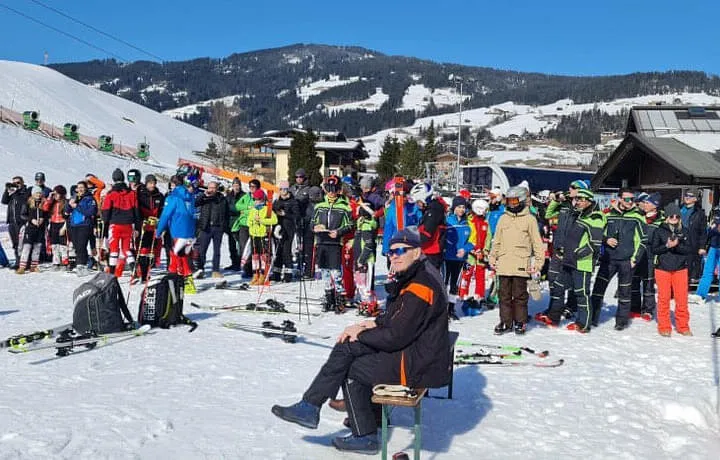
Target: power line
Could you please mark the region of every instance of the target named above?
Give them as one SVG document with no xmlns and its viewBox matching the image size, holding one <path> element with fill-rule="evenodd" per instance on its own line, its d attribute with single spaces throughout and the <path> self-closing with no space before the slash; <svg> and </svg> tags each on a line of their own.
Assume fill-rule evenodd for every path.
<svg viewBox="0 0 720 460">
<path fill-rule="evenodd" d="M 73 39 L 90 47 L 100 51 L 116 58 L 124 62 L 129 62 L 128 60 L 118 55 L 93 44 L 83 39 L 52 26 L 26 14 L 8 6 L 4 4 L 0 3 L 0 7 L 4 8 L 14 13 L 59 33 Z"/>
<path fill-rule="evenodd" d="M 52 11 L 59 15 L 71 20 L 92 30 L 98 33 L 123 44 L 138 51 L 162 62 L 164 59 L 154 54 L 140 48 L 128 42 L 123 40 L 93 26 L 71 16 L 61 11 L 38 0 L 28 0 L 34 3 Z"/>
</svg>

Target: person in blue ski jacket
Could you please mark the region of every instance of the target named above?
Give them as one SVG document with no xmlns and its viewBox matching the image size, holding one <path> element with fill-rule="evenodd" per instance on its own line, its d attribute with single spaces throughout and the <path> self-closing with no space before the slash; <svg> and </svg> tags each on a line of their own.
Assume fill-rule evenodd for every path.
<svg viewBox="0 0 720 460">
<path fill-rule="evenodd" d="M 390 240 L 398 230 L 395 207 L 395 202 L 392 198 L 385 209 L 385 220 L 383 230 L 383 245 L 382 254 L 387 256 L 390 245 Z M 418 226 L 422 215 L 422 213 L 415 203 L 410 203 L 406 198 L 404 208 L 404 227 L 414 226 Z"/>
<path fill-rule="evenodd" d="M 707 242 L 705 247 L 707 254 L 702 275 L 697 288 L 696 295 L 701 297 L 704 301 L 707 298 L 711 284 L 715 275 L 715 271 L 720 263 L 720 208 L 715 208 L 713 212 L 711 224 L 708 228 L 707 233 Z"/>
<path fill-rule="evenodd" d="M 185 294 L 192 294 L 197 293 L 193 282 L 189 259 L 195 239 L 196 229 L 194 198 L 185 186 L 181 177 L 173 176 L 170 180 L 176 187 L 168 194 L 156 228 L 156 237 L 161 238 L 163 233 L 168 229 L 172 240 L 172 250 L 170 254 L 170 260 L 168 271 L 176 273 L 185 278 Z"/>
<path fill-rule="evenodd" d="M 451 211 L 446 220 L 446 229 L 444 253 L 445 270 L 444 281 L 445 286 L 449 283 L 450 286 L 448 298 L 448 314 L 451 319 L 458 319 L 455 310 L 455 304 L 458 291 L 458 279 L 465 263 L 470 253 L 474 249 L 474 245 L 471 239 L 471 227 L 468 221 L 466 212 L 468 207 L 466 200 L 460 196 L 455 196 L 452 201 Z"/>
<path fill-rule="evenodd" d="M 493 188 L 489 194 L 489 199 L 490 205 L 486 217 L 492 235 L 495 235 L 496 227 L 498 221 L 505 211 L 505 207 L 503 203 L 503 194 L 499 188 Z"/>
</svg>

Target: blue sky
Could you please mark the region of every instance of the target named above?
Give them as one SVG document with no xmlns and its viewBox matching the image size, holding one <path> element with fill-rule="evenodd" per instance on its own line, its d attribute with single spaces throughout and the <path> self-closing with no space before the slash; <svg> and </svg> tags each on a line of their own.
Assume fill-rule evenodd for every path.
<svg viewBox="0 0 720 460">
<path fill-rule="evenodd" d="M 450 1 L 345 1 L 311 0 L 306 2 L 286 0 L 263 1 L 231 0 L 124 0 L 116 2 L 81 0 L 37 0 L 167 60 L 179 60 L 206 56 L 221 57 L 234 53 L 299 43 L 314 43 L 361 46 L 388 54 L 412 56 L 439 61 L 526 71 L 574 75 L 599 75 L 673 69 L 693 69 L 720 75 L 720 33 L 716 24 L 720 14 L 720 1 L 613 0 L 601 1 L 462 0 Z M 51 62 L 79 61 L 110 56 L 41 26 L 0 7 L 0 26 L 6 37 L 15 37 L 0 49 L 0 58 L 42 64 L 44 51 L 48 51 Z M 150 59 L 146 55 L 87 29 L 29 0 L 0 0 L 0 5 L 6 5 L 111 52 L 127 60 Z"/>
</svg>

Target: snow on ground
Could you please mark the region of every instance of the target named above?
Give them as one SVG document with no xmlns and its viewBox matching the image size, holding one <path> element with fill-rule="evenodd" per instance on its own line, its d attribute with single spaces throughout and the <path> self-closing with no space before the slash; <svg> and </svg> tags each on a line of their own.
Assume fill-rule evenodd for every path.
<svg viewBox="0 0 720 460">
<path fill-rule="evenodd" d="M 298 87 L 296 91 L 297 96 L 305 103 L 310 97 L 318 95 L 332 88 L 345 85 L 359 81 L 361 78 L 356 76 L 345 79 L 341 79 L 339 75 L 330 74 L 328 79 L 323 79 L 313 82 L 308 83 Z"/>
<path fill-rule="evenodd" d="M 478 150 L 478 159 L 494 163 L 502 163 L 525 164 L 529 166 L 538 166 L 542 167 L 587 165 L 591 162 L 593 153 L 567 150 L 549 146 L 540 146 L 536 147 L 531 147 L 526 150 L 499 151 L 491 150 Z"/>
<path fill-rule="evenodd" d="M 234 105 L 237 99 L 250 97 L 247 95 L 243 95 L 238 94 L 234 95 L 202 101 L 198 103 L 166 110 L 162 112 L 164 114 L 174 118 L 181 118 L 186 115 L 191 115 L 199 112 L 199 107 L 208 107 L 213 105 L 218 102 L 222 102 L 225 106 L 230 107 Z"/>
<path fill-rule="evenodd" d="M 115 142 L 133 146 L 145 141 L 149 142 L 152 159 L 162 163 L 175 164 L 179 156 L 187 156 L 194 150 L 204 150 L 212 137 L 211 133 L 163 115 L 140 105 L 80 83 L 46 67 L 23 63 L 0 60 L 0 105 L 18 112 L 29 110 L 39 111 L 41 120 L 61 127 L 68 122 L 78 124 L 82 134 L 91 136 L 112 135 Z"/>
<path fill-rule="evenodd" d="M 71 459 L 120 458 L 146 459 L 163 458 L 333 459 L 361 457 L 337 452 L 330 444 L 332 437 L 349 433 L 342 426 L 343 414 L 323 407 L 319 428 L 311 431 L 279 420 L 269 412 L 272 405 L 297 402 L 329 353 L 333 340 L 307 339 L 294 344 L 222 327 L 224 320 L 258 324 L 264 320 L 280 322 L 283 318 L 249 314 L 204 312 L 190 307 L 189 301 L 210 304 L 256 302 L 259 293 L 210 290 L 186 299 L 186 314 L 200 325 L 191 335 L 185 327 L 154 331 L 147 336 L 42 364 L 31 363 L 53 355 L 50 351 L 21 355 L 2 354 L 3 388 L 0 394 L 0 459 L 48 458 Z M 691 307 L 691 324 L 695 337 L 660 338 L 653 323 L 636 321 L 622 334 L 612 330 L 615 302 L 610 285 L 600 326 L 586 336 L 532 325 L 526 336 L 493 336 L 492 329 L 498 320 L 497 310 L 450 324 L 463 338 L 486 343 L 530 346 L 567 361 L 556 369 L 456 366 L 454 400 L 426 398 L 423 413 L 423 458 L 544 459 L 670 458 L 715 459 L 720 445 L 716 407 L 717 344 L 708 336 L 717 321 L 717 303 Z M 0 310 L 0 337 L 62 324 L 72 318 L 72 290 L 80 284 L 76 276 L 50 272 L 20 276 L 0 269 L 0 280 L 6 300 Z M 351 312 L 342 315 L 328 314 L 299 321 L 296 313 L 288 316 L 301 331 L 335 335 L 346 325 L 361 319 Z M 412 450 L 412 412 L 398 407 L 391 415 L 390 452 Z M 285 301 L 289 310 L 296 311 L 297 283 L 272 286 L 266 296 Z M 131 293 L 130 310 L 136 314 L 140 286 Z M 307 282 L 310 296 L 320 296 L 322 289 L 316 282 Z M 544 308 L 548 297 L 531 305 L 531 314 Z M 380 259 L 377 266 L 382 278 L 386 261 Z M 444 390 L 432 390 L 434 396 L 444 396 Z M 320 307 L 312 303 L 310 310 L 319 313 Z"/>
<path fill-rule="evenodd" d="M 403 97 L 401 107 L 395 110 L 412 110 L 416 112 L 422 112 L 429 106 L 431 98 L 436 107 L 457 105 L 460 100 L 460 94 L 453 88 L 438 88 L 431 90 L 422 84 L 413 84 L 407 88 Z M 463 95 L 463 101 L 469 99 L 471 95 Z"/>
<path fill-rule="evenodd" d="M 364 110 L 370 112 L 377 111 L 389 99 L 389 95 L 383 92 L 382 88 L 378 87 L 375 93 L 371 95 L 365 100 L 351 102 L 335 105 L 326 105 L 325 109 L 331 114 L 341 111 L 348 110 Z"/>
</svg>

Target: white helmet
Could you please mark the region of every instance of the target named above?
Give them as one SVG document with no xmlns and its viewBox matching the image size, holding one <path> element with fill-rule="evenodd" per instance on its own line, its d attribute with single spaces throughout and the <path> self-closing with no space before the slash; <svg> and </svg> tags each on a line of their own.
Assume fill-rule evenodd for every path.
<svg viewBox="0 0 720 460">
<path fill-rule="evenodd" d="M 534 197 L 533 198 L 540 202 L 544 204 L 549 202 L 550 193 L 552 193 L 548 190 L 542 190 Z"/>
<path fill-rule="evenodd" d="M 411 190 L 409 195 L 411 200 L 416 203 L 418 202 L 422 202 L 426 204 L 432 197 L 434 191 L 432 186 L 428 183 L 420 183 L 413 186 Z"/>
<path fill-rule="evenodd" d="M 486 200 L 482 199 L 477 199 L 472 202 L 472 210 L 474 214 L 479 215 L 485 215 L 486 212 L 489 207 L 489 203 Z"/>
<path fill-rule="evenodd" d="M 524 202 L 527 200 L 528 192 L 526 188 L 519 186 L 515 186 L 509 188 L 506 194 L 506 198 L 518 198 L 520 202 Z"/>
</svg>

